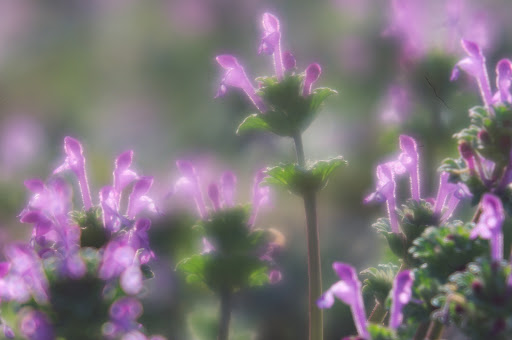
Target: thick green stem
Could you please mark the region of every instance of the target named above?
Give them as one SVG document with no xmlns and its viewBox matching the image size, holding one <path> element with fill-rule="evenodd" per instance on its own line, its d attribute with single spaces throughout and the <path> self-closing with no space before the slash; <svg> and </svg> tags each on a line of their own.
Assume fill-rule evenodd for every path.
<svg viewBox="0 0 512 340">
<path fill-rule="evenodd" d="M 229 290 L 225 290 L 220 293 L 220 316 L 218 332 L 218 336 L 217 340 L 229 340 L 229 327 L 231 316 L 231 300 L 232 294 Z"/>
<path fill-rule="evenodd" d="M 316 300 L 322 295 L 322 287 L 321 264 L 319 244 L 319 237 L 317 224 L 316 203 L 316 192 L 303 192 L 303 196 L 306 218 L 307 243 L 308 251 L 308 267 L 309 289 L 309 340 L 323 340 L 323 311 L 316 306 Z M 305 158 L 301 136 L 298 132 L 294 137 L 298 165 L 304 167 L 305 165 Z"/>
</svg>

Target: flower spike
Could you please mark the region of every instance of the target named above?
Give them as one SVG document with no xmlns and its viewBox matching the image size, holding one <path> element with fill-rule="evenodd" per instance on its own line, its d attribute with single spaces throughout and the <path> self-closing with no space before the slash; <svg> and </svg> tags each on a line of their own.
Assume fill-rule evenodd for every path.
<svg viewBox="0 0 512 340">
<path fill-rule="evenodd" d="M 227 90 L 226 86 L 236 87 L 242 89 L 248 96 L 260 112 L 265 112 L 266 108 L 261 98 L 257 94 L 245 72 L 244 68 L 240 65 L 235 57 L 231 55 L 220 55 L 216 57 L 216 59 L 220 66 L 226 70 L 216 97 L 223 96 Z"/>
<path fill-rule="evenodd" d="M 414 200 L 419 201 L 420 199 L 419 167 L 419 158 L 416 141 L 412 137 L 404 135 L 399 136 L 400 142 L 400 147 L 402 151 L 399 157 L 400 162 L 405 168 L 409 174 L 410 178 L 411 191 L 411 195 Z"/>
</svg>

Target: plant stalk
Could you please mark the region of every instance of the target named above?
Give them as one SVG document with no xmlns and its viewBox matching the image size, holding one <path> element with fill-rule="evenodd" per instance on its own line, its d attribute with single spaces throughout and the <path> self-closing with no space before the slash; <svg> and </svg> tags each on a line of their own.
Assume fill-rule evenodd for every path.
<svg viewBox="0 0 512 340">
<path fill-rule="evenodd" d="M 436 340 L 440 339 L 444 328 L 443 324 L 438 321 L 434 320 L 432 321 L 431 321 L 425 338 L 431 340 Z"/>
<path fill-rule="evenodd" d="M 218 336 L 217 340 L 229 340 L 229 328 L 231 316 L 231 302 L 232 294 L 230 290 L 224 290 L 220 292 L 220 316 L 218 332 Z"/>
<path fill-rule="evenodd" d="M 309 340 L 323 340 L 323 311 L 316 306 L 316 301 L 322 294 L 321 257 L 320 259 L 319 237 L 317 223 L 316 196 L 316 192 L 305 192 L 302 194 L 304 202 L 306 221 L 308 256 L 309 301 Z M 301 136 L 299 132 L 292 138 L 294 139 L 298 165 L 305 168 L 305 158 Z"/>
<path fill-rule="evenodd" d="M 384 319 L 385 318 L 387 314 L 387 310 L 382 306 L 380 302 L 376 301 L 374 308 L 368 318 L 368 322 L 370 322 L 378 324 L 382 324 Z"/>
</svg>

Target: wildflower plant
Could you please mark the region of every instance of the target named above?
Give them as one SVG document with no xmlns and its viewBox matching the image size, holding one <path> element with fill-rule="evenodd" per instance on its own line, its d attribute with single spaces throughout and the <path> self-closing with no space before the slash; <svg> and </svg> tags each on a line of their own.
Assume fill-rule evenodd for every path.
<svg viewBox="0 0 512 340">
<path fill-rule="evenodd" d="M 143 288 L 143 281 L 153 276 L 148 263 L 155 256 L 149 245 L 148 230 L 151 224 L 150 219 L 140 216 L 142 210 L 157 211 L 153 200 L 146 195 L 152 183 L 152 177 L 140 176 L 130 168 L 133 151 L 124 152 L 115 160 L 114 185 L 101 188 L 98 202 L 94 199 L 89 188 L 86 163 L 81 142 L 68 136 L 64 141 L 65 160 L 47 181 L 32 179 L 25 181 L 25 185 L 32 194 L 28 204 L 20 214 L 20 222 L 33 225 L 32 234 L 29 243 L 14 243 L 7 246 L 4 252 L 6 261 L 0 263 L 0 295 L 2 303 L 14 318 L 2 321 L 6 338 L 14 338 L 15 332 L 27 339 L 133 339 L 162 339 L 162 337 L 147 337 L 145 329 L 137 320 L 142 313 L 142 306 L 137 297 Z M 72 186 L 60 175 L 69 169 L 77 179 L 83 206 L 74 208 Z M 125 211 L 121 206 L 128 185 L 132 187 Z"/>
<path fill-rule="evenodd" d="M 305 156 L 302 139 L 302 134 L 313 121 L 325 99 L 338 92 L 329 88 L 312 88 L 322 73 L 321 65 L 312 62 L 302 73 L 296 72 L 296 60 L 291 52 L 282 52 L 282 30 L 278 17 L 266 12 L 262 18 L 262 37 L 258 52 L 272 56 L 276 75 L 255 78 L 258 86 L 256 91 L 244 69 L 233 55 L 220 55 L 215 58 L 225 72 L 217 96 L 225 95 L 228 86 L 243 89 L 258 111 L 246 117 L 237 129 L 237 135 L 251 131 L 272 133 L 282 137 L 293 138 L 297 158 L 295 163 L 284 163 L 277 166 L 267 168 L 265 183 L 283 188 L 303 198 L 306 216 L 308 255 L 309 299 L 309 340 L 323 338 L 322 311 L 316 307 L 316 299 L 322 292 L 320 255 L 316 211 L 316 195 L 326 185 L 329 178 L 335 170 L 347 162 L 341 157 L 311 162 Z"/>
<path fill-rule="evenodd" d="M 269 186 L 260 186 L 265 176 L 262 170 L 258 171 L 254 179 L 251 204 L 235 204 L 236 183 L 237 179 L 233 172 L 227 171 L 222 175 L 219 181 L 210 183 L 207 188 L 207 200 L 204 199 L 200 176 L 191 162 L 178 160 L 177 165 L 182 176 L 176 183 L 175 192 L 184 194 L 195 203 L 200 219 L 194 227 L 202 243 L 202 251 L 178 262 L 176 269 L 185 275 L 187 283 L 204 286 L 218 295 L 220 302 L 220 317 L 217 331 L 219 340 L 228 339 L 233 296 L 242 289 L 280 282 L 281 274 L 274 260 L 274 256 L 281 246 L 279 233 L 274 230 L 257 228 L 257 216 L 261 207 L 269 202 Z"/>
</svg>

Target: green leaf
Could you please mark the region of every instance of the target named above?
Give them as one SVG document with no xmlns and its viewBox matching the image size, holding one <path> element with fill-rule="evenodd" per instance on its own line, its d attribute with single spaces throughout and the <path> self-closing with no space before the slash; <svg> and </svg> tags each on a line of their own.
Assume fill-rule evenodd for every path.
<svg viewBox="0 0 512 340">
<path fill-rule="evenodd" d="M 340 156 L 331 159 L 318 161 L 310 165 L 306 168 L 300 166 L 296 164 L 282 164 L 278 166 L 267 168 L 266 173 L 265 183 L 271 185 L 282 187 L 297 195 L 302 195 L 307 192 L 317 192 L 323 188 L 324 188 L 333 172 L 341 166 L 348 163 Z"/>
<path fill-rule="evenodd" d="M 263 118 L 261 114 L 251 114 L 243 120 L 243 121 L 238 127 L 236 133 L 238 135 L 250 131 L 267 131 L 271 132 L 272 128 Z"/>
<path fill-rule="evenodd" d="M 186 280 L 194 283 L 201 282 L 205 282 L 205 270 L 208 258 L 208 254 L 197 254 L 185 259 L 178 263 L 176 267 L 176 271 L 183 272 L 186 276 Z"/>
<path fill-rule="evenodd" d="M 373 267 L 366 269 L 359 274 L 364 278 L 363 285 L 363 293 L 373 296 L 380 304 L 384 306 L 387 297 L 392 287 L 393 281 L 395 276 L 398 271 L 398 266 L 391 263 L 386 264 L 379 264 L 377 268 Z"/>
<path fill-rule="evenodd" d="M 322 103 L 330 96 L 336 94 L 338 94 L 338 92 L 332 89 L 325 87 L 321 87 L 323 88 L 317 88 L 313 91 L 311 95 L 310 110 L 312 112 L 316 112 L 319 108 Z"/>
<path fill-rule="evenodd" d="M 269 283 L 268 271 L 268 267 L 262 267 L 253 271 L 249 276 L 249 278 L 248 283 L 250 287 L 262 286 L 268 283 Z"/>
</svg>

